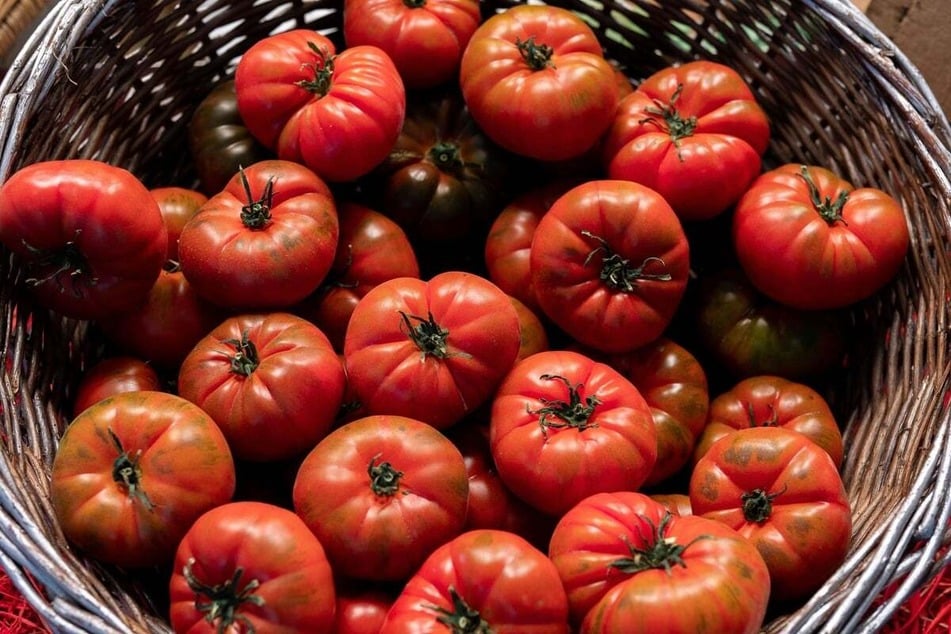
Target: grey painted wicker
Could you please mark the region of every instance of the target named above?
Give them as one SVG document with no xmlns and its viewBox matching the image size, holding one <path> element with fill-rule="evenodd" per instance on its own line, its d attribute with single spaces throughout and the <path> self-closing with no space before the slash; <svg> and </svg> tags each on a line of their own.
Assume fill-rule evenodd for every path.
<svg viewBox="0 0 951 634">
<path fill-rule="evenodd" d="M 829 396 L 844 418 L 849 449 L 843 469 L 856 514 L 853 551 L 841 569 L 806 605 L 770 620 L 768 631 L 817 632 L 875 631 L 905 598 L 939 569 L 951 510 L 951 417 L 943 399 L 949 388 L 948 334 L 951 263 L 946 249 L 951 237 L 950 128 L 924 81 L 907 60 L 848 0 L 565 0 L 556 3 L 588 15 L 612 56 L 636 79 L 670 63 L 697 57 L 716 58 L 739 69 L 752 83 L 771 118 L 775 135 L 767 160 L 813 162 L 840 171 L 857 185 L 879 186 L 899 198 L 907 209 L 912 238 L 911 252 L 899 278 L 882 293 L 854 310 L 855 325 L 867 342 Z M 128 167 L 151 186 L 191 179 L 183 134 L 191 111 L 217 80 L 230 72 L 241 52 L 262 35 L 298 24 L 331 33 L 339 28 L 341 3 L 317 0 L 257 0 L 253 2 L 146 0 L 59 0 L 44 18 L 0 85 L 0 180 L 28 162 L 50 158 L 95 157 Z M 64 321 L 34 307 L 22 291 L 17 263 L 4 255 L 0 305 L 0 562 L 55 632 L 167 632 L 169 627 L 152 610 L 149 596 L 116 571 L 100 569 L 67 549 L 55 526 L 48 502 L 48 470 L 77 373 L 97 355 L 84 323 Z M 893 581 L 901 585 L 888 601 L 876 598 Z M 483 2 L 488 12 L 505 3 Z"/>
</svg>

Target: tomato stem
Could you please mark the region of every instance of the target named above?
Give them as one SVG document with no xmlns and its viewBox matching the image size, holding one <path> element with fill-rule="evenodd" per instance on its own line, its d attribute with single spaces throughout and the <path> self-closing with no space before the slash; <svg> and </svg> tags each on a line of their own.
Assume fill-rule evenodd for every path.
<svg viewBox="0 0 951 634">
<path fill-rule="evenodd" d="M 441 359 L 449 356 L 447 342 L 449 331 L 443 328 L 436 323 L 431 311 L 426 318 L 410 315 L 400 310 L 401 320 L 401 326 L 406 334 L 416 345 L 422 353 L 424 358 L 429 355 Z M 418 322 L 415 326 L 411 323 L 411 319 Z"/>
<path fill-rule="evenodd" d="M 581 235 L 595 240 L 601 244 L 588 253 L 583 266 L 587 266 L 596 254 L 602 253 L 601 271 L 598 278 L 614 291 L 634 292 L 637 280 L 671 281 L 672 277 L 670 273 L 648 273 L 644 271 L 649 264 L 657 262 L 662 266 L 667 266 L 662 258 L 655 256 L 650 256 L 644 259 L 640 264 L 633 266 L 631 262 L 614 251 L 604 239 L 586 230 L 582 230 Z"/>
<path fill-rule="evenodd" d="M 686 564 L 683 559 L 683 554 L 689 546 L 705 536 L 699 536 L 687 544 L 678 544 L 675 538 L 666 535 L 672 515 L 668 510 L 656 527 L 647 517 L 641 517 L 651 528 L 651 535 L 644 536 L 638 524 L 637 529 L 638 536 L 645 546 L 641 548 L 633 546 L 625 535 L 624 540 L 631 556 L 618 559 L 608 564 L 609 568 L 614 568 L 628 574 L 634 574 L 651 569 L 663 569 L 670 575 L 674 564 L 686 568 Z"/>
<path fill-rule="evenodd" d="M 834 202 L 829 196 L 822 198 L 818 188 L 806 165 L 800 165 L 800 175 L 805 182 L 808 188 L 811 201 L 814 208 L 819 214 L 830 226 L 840 221 L 847 226 L 848 224 L 842 216 L 842 211 L 848 199 L 848 193 L 842 190 Z"/>
<path fill-rule="evenodd" d="M 312 70 L 314 74 L 314 79 L 310 80 L 300 80 L 295 84 L 308 91 L 321 97 L 325 96 L 329 91 L 332 84 L 332 80 L 334 71 L 335 57 L 329 54 L 314 43 L 309 41 L 307 46 L 317 55 L 317 62 L 313 64 L 306 64 L 303 66 Z"/>
<path fill-rule="evenodd" d="M 404 5 L 409 8 L 420 8 L 426 5 L 426 0 L 403 0 Z"/>
<path fill-rule="evenodd" d="M 596 408 L 601 402 L 595 395 L 589 395 L 582 401 L 580 393 L 583 384 L 572 385 L 564 376 L 549 374 L 542 374 L 539 378 L 543 380 L 558 380 L 564 383 L 568 389 L 568 401 L 539 398 L 545 406 L 536 410 L 528 410 L 528 414 L 539 414 L 539 424 L 546 439 L 548 428 L 572 428 L 582 431 L 591 428 L 598 427 L 596 423 L 589 422 L 594 413 Z M 552 418 L 560 419 L 553 422 Z"/>
<path fill-rule="evenodd" d="M 271 221 L 271 209 L 273 202 L 273 183 L 275 177 L 271 176 L 266 183 L 260 199 L 254 200 L 249 181 L 243 168 L 239 168 L 240 177 L 248 202 L 241 210 L 241 218 L 243 225 L 252 230 L 259 230 L 265 228 Z"/>
<path fill-rule="evenodd" d="M 533 71 L 538 71 L 549 67 L 554 68 L 554 64 L 551 59 L 554 51 L 552 47 L 545 44 L 536 44 L 534 36 L 530 36 L 527 40 L 524 41 L 517 37 L 515 44 L 524 60 Z"/>
<path fill-rule="evenodd" d="M 152 511 L 154 507 L 146 492 L 141 485 L 142 473 L 139 463 L 141 456 L 141 449 L 137 451 L 135 455 L 130 457 L 128 453 L 124 448 L 120 440 L 113 430 L 109 428 L 108 432 L 119 453 L 118 457 L 114 460 L 112 474 L 113 480 L 125 488 L 130 497 L 142 504 L 147 511 Z"/>
<path fill-rule="evenodd" d="M 750 522 L 761 524 L 765 522 L 770 518 L 772 511 L 772 504 L 775 499 L 786 490 L 785 485 L 781 491 L 771 494 L 767 493 L 764 489 L 757 488 L 741 495 L 741 500 L 743 504 L 742 508 L 745 519 Z"/>
<path fill-rule="evenodd" d="M 24 279 L 24 283 L 31 286 L 36 286 L 54 280 L 61 292 L 66 292 L 66 287 L 63 281 L 64 276 L 68 276 L 73 294 L 77 297 L 83 296 L 80 286 L 80 280 L 89 285 L 95 285 L 98 281 L 96 277 L 88 275 L 89 271 L 88 263 L 77 245 L 75 239 L 67 242 L 60 249 L 46 250 L 37 248 L 24 241 L 22 243 L 34 259 L 27 263 L 28 270 L 39 271 L 53 270 L 40 276 L 32 276 Z M 82 231 L 77 230 L 75 237 Z"/>
<path fill-rule="evenodd" d="M 765 427 L 775 427 L 778 423 L 778 415 L 772 404 L 767 404 L 767 407 L 770 413 L 770 418 L 763 421 L 760 421 L 756 418 L 753 405 L 751 402 L 747 402 L 747 413 L 750 427 L 756 427 L 760 426 Z"/>
<path fill-rule="evenodd" d="M 479 612 L 467 604 L 459 595 L 453 586 L 449 586 L 449 591 L 452 602 L 452 611 L 430 604 L 428 608 L 438 613 L 437 621 L 449 628 L 451 634 L 492 634 L 493 631 L 488 623 L 483 620 Z"/>
<path fill-rule="evenodd" d="M 216 632 L 230 631 L 231 626 L 240 622 L 248 633 L 254 633 L 254 626 L 245 615 L 239 613 L 241 606 L 247 602 L 257 606 L 262 606 L 266 603 L 263 598 L 252 593 L 261 585 L 257 579 L 253 579 L 239 589 L 244 570 L 240 566 L 236 568 L 231 578 L 222 583 L 211 586 L 200 581 L 194 574 L 193 567 L 196 562 L 194 558 L 189 558 L 183 569 L 183 575 L 189 587 L 196 595 L 195 608 L 204 615 L 204 620 L 213 626 L 217 621 Z M 205 596 L 207 600 L 200 599 Z"/>
<path fill-rule="evenodd" d="M 456 143 L 449 141 L 440 141 L 431 147 L 427 154 L 430 161 L 443 172 L 456 173 L 466 167 L 461 155 L 460 148 Z"/>
<path fill-rule="evenodd" d="M 399 491 L 400 481 L 404 472 L 395 469 L 390 463 L 385 461 L 378 464 L 375 462 L 380 458 L 380 454 L 376 454 L 371 460 L 367 470 L 370 477 L 370 484 L 371 488 L 376 495 L 389 496 L 395 495 Z"/>
<path fill-rule="evenodd" d="M 249 335 L 246 330 L 242 335 L 241 339 L 228 339 L 223 342 L 235 347 L 235 354 L 230 355 L 231 372 L 247 377 L 251 375 L 257 368 L 261 364 L 255 343 L 249 339 Z"/>
<path fill-rule="evenodd" d="M 647 123 L 655 126 L 670 136 L 672 142 L 677 150 L 679 160 L 683 163 L 684 159 L 681 153 L 680 141 L 694 134 L 698 122 L 695 116 L 683 118 L 675 106 L 682 93 L 683 84 L 678 85 L 667 104 L 654 99 L 655 107 L 645 107 L 644 112 L 648 116 L 640 120 L 641 124 Z"/>
</svg>

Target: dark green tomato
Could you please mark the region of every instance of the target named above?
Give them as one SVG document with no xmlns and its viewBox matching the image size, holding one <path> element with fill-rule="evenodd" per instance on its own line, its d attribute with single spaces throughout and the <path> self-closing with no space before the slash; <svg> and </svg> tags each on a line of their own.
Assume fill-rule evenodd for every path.
<svg viewBox="0 0 951 634">
<path fill-rule="evenodd" d="M 234 81 L 228 80 L 219 84 L 200 102 L 189 121 L 188 136 L 189 149 L 200 181 L 200 189 L 208 195 L 218 194 L 241 167 L 245 167 L 267 158 L 272 158 L 272 154 L 255 140 L 245 126 L 238 112 Z"/>
</svg>

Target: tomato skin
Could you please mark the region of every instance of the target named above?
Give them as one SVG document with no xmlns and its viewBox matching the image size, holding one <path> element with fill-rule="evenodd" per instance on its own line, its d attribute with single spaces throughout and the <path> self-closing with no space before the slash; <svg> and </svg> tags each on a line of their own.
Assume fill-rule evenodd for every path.
<svg viewBox="0 0 951 634">
<path fill-rule="evenodd" d="M 520 338 L 520 345 L 516 360 L 516 362 L 536 353 L 550 349 L 550 343 L 546 327 L 537 314 L 516 298 L 510 297 L 518 315 Z"/>
<path fill-rule="evenodd" d="M 339 222 L 335 201 L 327 183 L 303 165 L 281 160 L 266 160 L 250 166 L 234 176 L 223 191 L 209 199 L 182 230 L 179 247 L 181 269 L 188 281 L 203 298 L 222 307 L 235 310 L 287 308 L 307 297 L 324 280 L 332 265 L 339 237 Z M 251 194 L 245 190 L 245 178 Z"/>
<path fill-rule="evenodd" d="M 466 518 L 468 494 L 468 477 L 462 455 L 449 439 L 428 424 L 407 417 L 370 415 L 338 427 L 318 443 L 303 460 L 293 486 L 293 508 L 323 544 L 335 571 L 346 577 L 368 580 L 400 580 L 408 578 L 434 549 L 461 532 Z"/>
<path fill-rule="evenodd" d="M 657 437 L 650 410 L 639 390 L 616 370 L 585 355 L 567 350 L 551 350 L 533 355 L 517 363 L 502 382 L 493 398 L 490 416 L 490 448 L 499 476 L 513 493 L 543 513 L 557 516 L 588 496 L 602 491 L 635 490 L 642 485 L 653 468 L 657 457 Z"/>
<path fill-rule="evenodd" d="M 549 549 L 549 556 L 557 568 L 568 597 L 572 620 L 586 634 L 605 632 L 730 632 L 756 634 L 762 626 L 770 594 L 770 577 L 764 561 L 754 547 L 734 530 L 718 522 L 700 517 L 671 515 L 663 505 L 638 492 L 623 491 L 597 494 L 585 499 L 567 512 L 556 525 Z M 660 567 L 628 572 L 620 563 L 633 559 L 632 547 L 652 551 L 660 539 L 673 540 L 666 546 L 679 545 L 682 563 L 658 556 Z M 662 567 L 666 560 L 670 569 Z"/>
<path fill-rule="evenodd" d="M 639 84 L 634 92 L 623 99 L 604 141 L 605 164 L 610 178 L 633 180 L 659 192 L 683 221 L 709 219 L 725 211 L 738 200 L 761 171 L 761 158 L 767 147 L 770 135 L 768 120 L 749 86 L 734 69 L 715 62 L 700 60 L 662 69 Z"/>
<path fill-rule="evenodd" d="M 391 57 L 406 87 L 414 89 L 428 88 L 447 83 L 456 77 L 464 48 L 481 21 L 478 0 L 346 0 L 343 9 L 343 33 L 347 47 L 370 45 L 379 47 Z"/>
<path fill-rule="evenodd" d="M 72 410 L 73 418 L 92 405 L 109 396 L 122 392 L 145 391 L 162 391 L 162 386 L 158 374 L 152 366 L 139 358 L 128 356 L 116 356 L 102 359 L 82 373 L 76 389 Z"/>
<path fill-rule="evenodd" d="M 406 108 L 405 87 L 393 62 L 384 51 L 374 46 L 353 46 L 337 54 L 331 40 L 319 33 L 302 28 L 264 37 L 244 53 L 235 71 L 235 86 L 239 111 L 249 130 L 264 146 L 276 151 L 278 158 L 307 166 L 324 179 L 335 182 L 351 181 L 369 172 L 386 157 L 396 140 L 402 126 Z"/>
<path fill-rule="evenodd" d="M 670 323 L 684 295 L 689 271 L 689 245 L 677 216 L 660 195 L 639 184 L 629 181 L 595 180 L 575 186 L 555 201 L 537 225 L 530 249 L 530 267 L 536 298 L 544 314 L 575 340 L 599 352 L 618 353 L 630 351 L 657 339 Z"/>
<path fill-rule="evenodd" d="M 425 561 L 393 603 L 379 634 L 438 634 L 462 630 L 439 619 L 444 616 L 451 624 L 461 616 L 460 602 L 477 612 L 481 626 L 471 627 L 468 631 L 490 631 L 499 634 L 569 634 L 567 600 L 554 565 L 545 555 L 522 538 L 506 531 L 480 529 L 465 532 L 437 549 Z"/>
<path fill-rule="evenodd" d="M 27 287 L 41 304 L 67 317 L 93 320 L 134 307 L 143 299 L 158 276 L 166 256 L 167 232 L 157 205 L 146 187 L 128 170 L 99 161 L 87 159 L 68 159 L 38 162 L 17 170 L 0 186 L 0 241 L 24 264 Z"/>
<path fill-rule="evenodd" d="M 196 518 L 209 509 L 229 501 L 235 489 L 235 467 L 227 441 L 211 417 L 189 401 L 166 392 L 138 391 L 119 393 L 93 404 L 72 420 L 61 439 L 53 461 L 51 477 L 51 498 L 55 515 L 67 539 L 96 560 L 128 568 L 141 568 L 169 563 L 180 540 Z M 128 480 L 117 479 L 117 468 L 124 465 L 130 469 Z"/>
<path fill-rule="evenodd" d="M 902 266 L 910 240 L 904 211 L 898 201 L 881 190 L 868 187 L 858 189 L 832 171 L 822 167 L 787 164 L 760 175 L 738 203 L 733 216 L 733 241 L 739 262 L 752 283 L 759 291 L 783 304 L 804 310 L 824 310 L 845 307 L 869 297 L 890 281 Z"/>
<path fill-rule="evenodd" d="M 837 467 L 827 452 L 802 434 L 780 427 L 756 427 L 736 431 L 718 440 L 695 465 L 689 482 L 689 493 L 693 513 L 718 521 L 736 530 L 758 549 L 769 569 L 774 600 L 794 600 L 804 598 L 820 587 L 845 559 L 850 544 L 852 524 L 850 504 Z"/>
<path fill-rule="evenodd" d="M 262 502 L 231 502 L 210 510 L 198 518 L 185 535 L 176 550 L 173 570 L 169 581 L 170 623 L 175 631 L 205 634 L 251 628 L 258 632 L 327 632 L 333 626 L 336 606 L 333 575 L 322 546 L 298 516 L 291 511 Z M 249 590 L 251 598 L 239 602 L 233 614 L 221 609 L 210 621 L 209 605 L 202 609 L 200 603 L 219 603 L 219 607 L 230 606 L 240 592 L 255 582 L 261 584 Z M 229 587 L 233 596 L 215 597 L 211 591 Z"/>
<path fill-rule="evenodd" d="M 178 258 L 178 243 L 182 230 L 189 220 L 196 215 L 200 208 L 207 202 L 208 198 L 205 194 L 196 190 L 175 186 L 167 186 L 150 189 L 150 193 L 157 203 L 167 230 L 167 260 L 177 262 Z"/>
<path fill-rule="evenodd" d="M 181 396 L 200 406 L 220 425 L 237 458 L 254 461 L 270 461 L 290 458 L 307 452 L 330 430 L 342 402 L 346 380 L 344 369 L 328 338 L 312 323 L 289 313 L 275 312 L 260 314 L 243 314 L 229 317 L 198 342 L 181 364 L 178 375 L 178 391 Z"/>
<path fill-rule="evenodd" d="M 674 515 L 684 516 L 693 515 L 689 496 L 685 493 L 658 493 L 648 495 L 653 500 L 661 504 Z"/>
<path fill-rule="evenodd" d="M 372 589 L 353 589 L 346 587 L 337 587 L 337 598 L 336 621 L 331 634 L 379 634 L 387 613 L 394 599 L 387 593 Z"/>
<path fill-rule="evenodd" d="M 515 361 L 520 345 L 518 314 L 509 297 L 484 277 L 460 271 L 446 271 L 426 280 L 398 278 L 383 282 L 365 295 L 353 311 L 344 344 L 344 356 L 353 392 L 371 414 L 396 414 L 424 421 L 440 429 L 447 428 L 488 400 L 502 378 Z"/>
<path fill-rule="evenodd" d="M 473 118 L 492 140 L 512 152 L 543 161 L 554 161 L 572 158 L 592 148 L 611 124 L 619 99 L 614 69 L 604 58 L 597 36 L 583 20 L 569 10 L 549 5 L 516 5 L 485 20 L 472 36 L 462 56 L 459 75 L 460 86 Z M 543 47 L 550 47 L 550 54 L 546 56 Z"/>
</svg>

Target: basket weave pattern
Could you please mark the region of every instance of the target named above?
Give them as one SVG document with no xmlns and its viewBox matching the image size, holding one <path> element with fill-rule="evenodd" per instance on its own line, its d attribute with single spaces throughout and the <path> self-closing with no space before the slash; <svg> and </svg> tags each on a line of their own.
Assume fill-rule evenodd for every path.
<svg viewBox="0 0 951 634">
<path fill-rule="evenodd" d="M 951 508 L 951 418 L 944 400 L 949 388 L 948 333 L 951 265 L 946 248 L 951 236 L 951 128 L 918 72 L 848 0 L 566 0 L 554 3 L 586 15 L 612 58 L 636 81 L 669 64 L 696 58 L 714 59 L 736 68 L 749 80 L 771 120 L 773 137 L 765 166 L 797 161 L 830 167 L 858 186 L 876 186 L 899 198 L 908 213 L 912 244 L 906 265 L 893 285 L 853 311 L 854 327 L 863 343 L 828 396 L 844 426 L 848 449 L 843 471 L 856 516 L 851 555 L 836 575 L 806 604 L 767 623 L 769 632 L 872 631 L 883 625 L 906 597 L 938 570 L 937 552 L 951 539 L 947 529 Z M 150 187 L 195 182 L 186 151 L 185 131 L 191 112 L 217 81 L 231 74 L 239 55 L 256 40 L 275 31 L 307 26 L 339 39 L 341 3 L 316 0 L 242 2 L 146 0 L 62 0 L 54 5 L 18 55 L 0 86 L 0 180 L 31 161 L 64 158 L 98 158 L 130 169 Z M 56 632 L 169 632 L 161 612 L 121 574 L 82 560 L 66 546 L 56 526 L 48 500 L 48 470 L 77 376 L 101 351 L 85 324 L 61 319 L 32 305 L 23 290 L 16 261 L 3 253 L 0 300 L 0 564 Z M 874 602 L 884 587 L 895 580 L 904 583 L 887 603 Z M 512 3 L 482 2 L 486 14 Z"/>
</svg>

